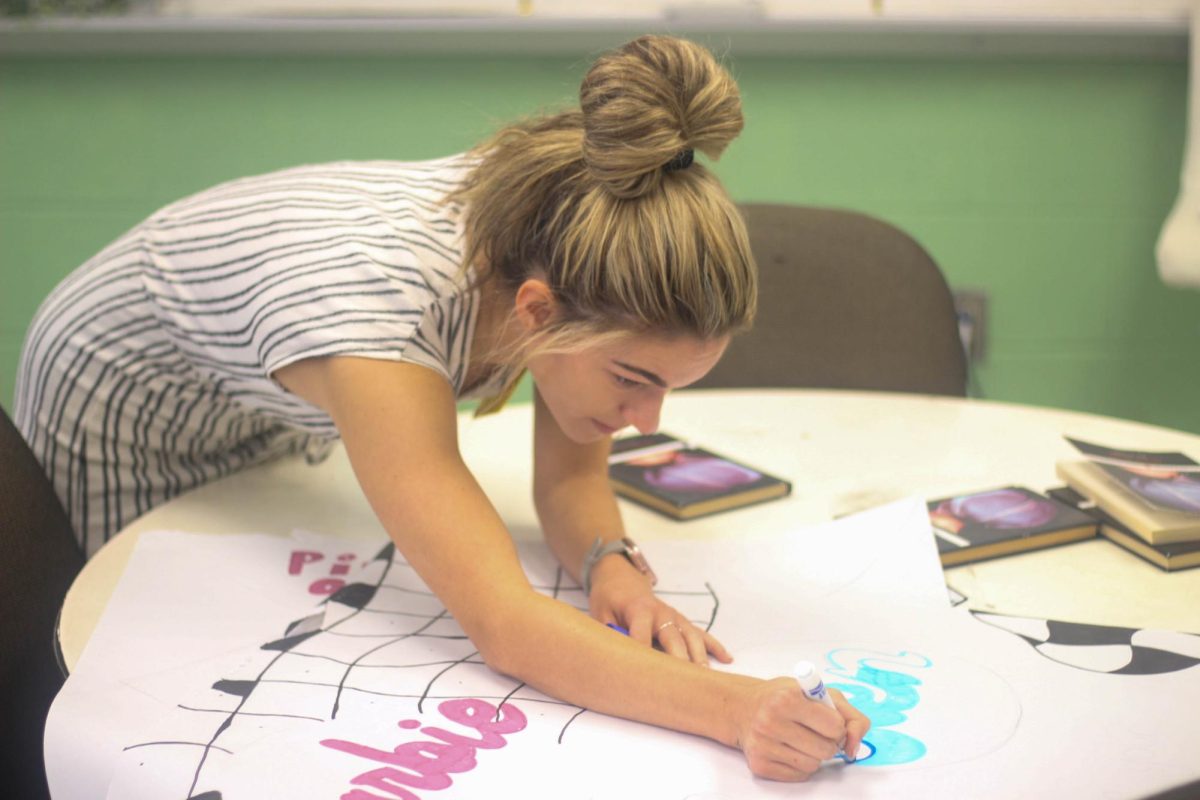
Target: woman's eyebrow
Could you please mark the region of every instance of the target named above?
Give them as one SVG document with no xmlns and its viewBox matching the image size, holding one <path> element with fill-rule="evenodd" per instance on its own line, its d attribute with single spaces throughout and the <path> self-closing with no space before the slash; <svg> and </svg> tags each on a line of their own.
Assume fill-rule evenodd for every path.
<svg viewBox="0 0 1200 800">
<path fill-rule="evenodd" d="M 613 363 L 622 368 L 630 372 L 637 374 L 653 384 L 661 388 L 666 388 L 667 385 L 665 381 L 655 373 L 633 366 L 621 361 L 614 359 Z"/>
</svg>

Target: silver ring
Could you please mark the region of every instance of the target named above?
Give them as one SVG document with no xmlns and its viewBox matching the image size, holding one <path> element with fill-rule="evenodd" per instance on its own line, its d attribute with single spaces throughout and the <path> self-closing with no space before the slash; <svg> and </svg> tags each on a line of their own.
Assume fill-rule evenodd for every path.
<svg viewBox="0 0 1200 800">
<path fill-rule="evenodd" d="M 663 629 L 669 626 L 673 626 L 682 633 L 682 629 L 680 627 L 676 622 L 672 621 L 667 621 L 662 624 L 656 628 L 656 634 L 661 633 Z"/>
</svg>

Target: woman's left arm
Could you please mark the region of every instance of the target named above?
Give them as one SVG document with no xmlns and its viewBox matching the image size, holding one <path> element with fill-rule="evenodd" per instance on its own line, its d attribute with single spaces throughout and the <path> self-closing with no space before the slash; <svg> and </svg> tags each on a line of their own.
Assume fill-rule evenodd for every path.
<svg viewBox="0 0 1200 800">
<path fill-rule="evenodd" d="M 608 480 L 607 461 L 611 445 L 608 439 L 581 445 L 566 437 L 535 389 L 534 398 L 534 502 L 547 543 L 560 563 L 576 582 L 580 582 L 584 559 L 598 537 L 607 543 L 622 538 L 625 534 L 617 502 Z M 591 592 L 588 601 L 591 615 L 603 623 L 616 623 L 626 628 L 632 638 L 649 646 L 654 639 L 671 655 L 706 665 L 709 653 L 726 664 L 732 660 L 720 641 L 655 596 L 649 580 L 624 557 L 612 554 L 596 562 L 590 574 Z"/>
</svg>

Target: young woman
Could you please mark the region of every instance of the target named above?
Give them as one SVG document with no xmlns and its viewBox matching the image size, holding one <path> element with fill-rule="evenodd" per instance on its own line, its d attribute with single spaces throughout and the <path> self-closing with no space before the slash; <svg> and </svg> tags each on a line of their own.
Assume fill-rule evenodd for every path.
<svg viewBox="0 0 1200 800">
<path fill-rule="evenodd" d="M 298 168 L 228 183 L 166 207 L 85 264 L 47 299 L 27 336 L 18 388 L 17 422 L 49 472 L 89 554 L 132 518 L 173 495 L 251 463 L 298 451 L 318 460 L 340 437 L 366 496 L 400 551 L 451 612 L 491 667 L 572 704 L 709 737 L 743 751 L 755 775 L 802 781 L 842 742 L 853 753 L 870 723 L 837 694 L 837 711 L 805 699 L 792 678 L 764 680 L 706 669 L 709 655 L 730 662 L 724 646 L 653 594 L 651 573 L 625 534 L 605 469 L 611 434 L 626 426 L 653 432 L 665 394 L 701 378 L 719 359 L 730 336 L 752 322 L 757 278 L 740 215 L 713 175 L 693 159 L 696 149 L 715 159 L 743 127 L 737 86 L 706 50 L 686 41 L 649 35 L 597 60 L 581 84 L 581 108 L 506 128 L 467 155 L 422 163 L 350 162 Z M 486 409 L 500 404 L 524 368 L 535 383 L 535 503 L 546 539 L 564 568 L 588 590 L 591 618 L 530 588 L 503 523 L 460 458 L 456 440 L 456 400 L 484 396 Z M 616 635 L 605 623 L 618 622 L 632 635 Z"/>
</svg>

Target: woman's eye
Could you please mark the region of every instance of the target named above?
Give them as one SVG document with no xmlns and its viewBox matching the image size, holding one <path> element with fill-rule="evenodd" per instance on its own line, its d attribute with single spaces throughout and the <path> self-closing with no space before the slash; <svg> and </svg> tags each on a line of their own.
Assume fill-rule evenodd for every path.
<svg viewBox="0 0 1200 800">
<path fill-rule="evenodd" d="M 618 374 L 613 373 L 613 376 L 618 385 L 628 388 L 631 387 L 635 387 L 641 385 L 639 381 L 630 379 Z"/>
</svg>

